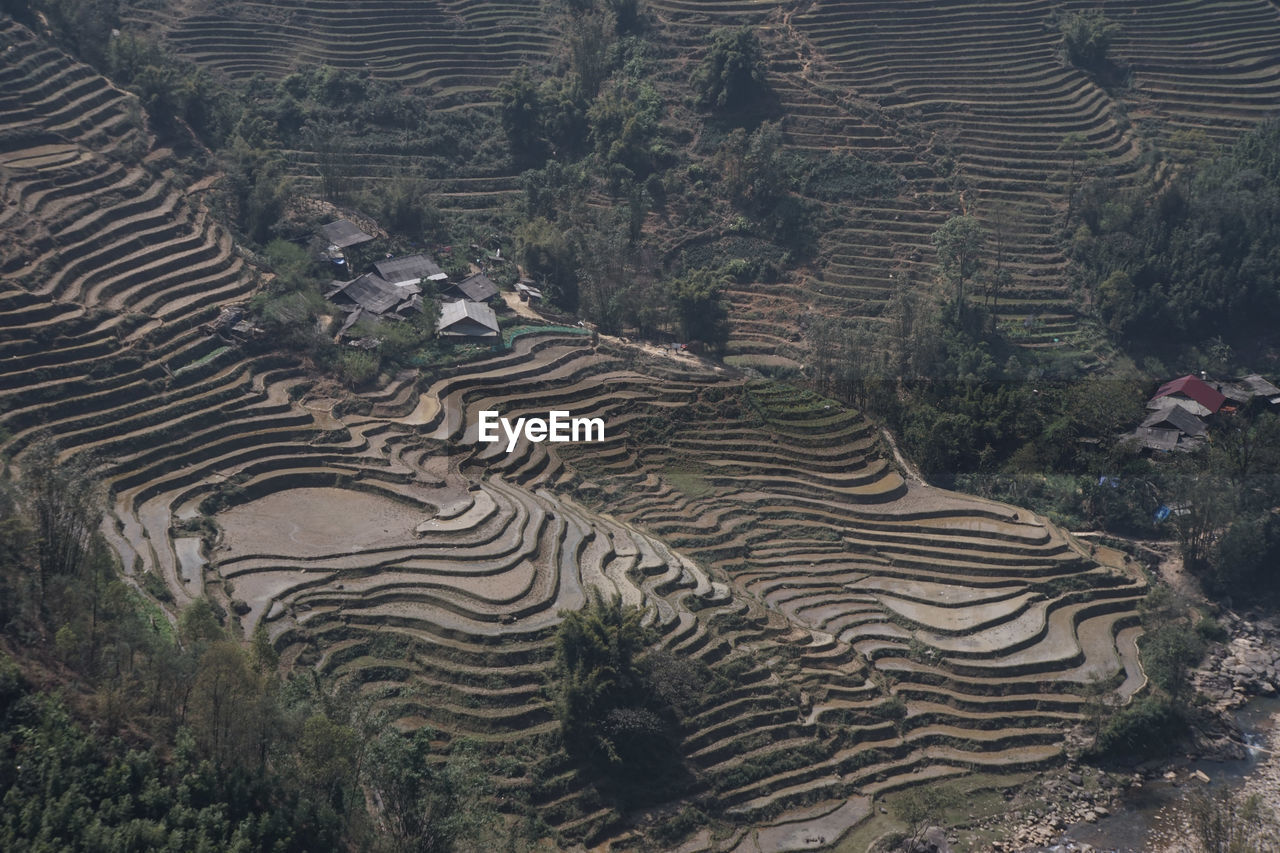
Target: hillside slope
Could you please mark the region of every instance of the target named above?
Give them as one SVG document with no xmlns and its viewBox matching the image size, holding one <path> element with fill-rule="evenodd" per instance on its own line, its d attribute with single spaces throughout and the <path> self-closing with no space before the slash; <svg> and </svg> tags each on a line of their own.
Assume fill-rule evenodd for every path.
<svg viewBox="0 0 1280 853">
<path fill-rule="evenodd" d="M 104 532 L 129 574 L 156 573 L 182 604 L 204 594 L 225 607 L 247 635 L 264 620 L 288 670 L 312 669 L 356 685 L 410 727 L 431 723 L 446 737 L 468 735 L 484 742 L 511 809 L 535 812 L 566 838 L 608 839 L 620 831 L 617 817 L 559 752 L 533 780 L 509 760 L 547 750 L 557 726 L 545 688 L 558 609 L 577 607 L 592 586 L 645 606 L 664 646 L 725 675 L 734 684 L 691 715 L 684 747 L 705 806 L 746 821 L 763 821 L 789 805 L 884 791 L 941 776 L 1042 766 L 1062 757 L 1064 731 L 1079 718 L 1087 687 L 1100 678 L 1126 697 L 1139 686 L 1134 608 L 1144 588 L 1114 552 L 1091 552 L 1026 511 L 909 484 L 890 464 L 864 418 L 805 391 L 748 380 L 721 367 L 557 332 L 523 334 L 508 350 L 428 378 L 405 374 L 337 411 L 295 360 L 227 345 L 199 328 L 223 305 L 253 293 L 256 273 L 201 204 L 202 183 L 184 187 L 136 118 L 132 98 L 7 19 L 0 26 L 7 92 L 0 104 L 0 190 L 5 198 L 0 388 L 6 452 L 17 457 L 43 431 L 56 436 L 66 453 L 94 452 L 113 499 Z M 536 414 L 553 406 L 606 420 L 606 441 L 567 449 L 523 441 L 512 451 L 475 441 L 478 410 Z"/>
<path fill-rule="evenodd" d="M 876 320 L 897 288 L 926 286 L 932 276 L 930 234 L 951 214 L 971 212 L 999 234 L 1012 282 L 1000 295 L 998 313 L 1027 347 L 1069 348 L 1088 358 L 1098 340 L 1081 318 L 1080 296 L 1068 288 L 1060 232 L 1074 171 L 1082 168 L 1122 186 L 1161 156 L 1203 153 L 1207 145 L 1227 143 L 1269 114 L 1280 86 L 1280 61 L 1270 48 L 1280 36 L 1280 12 L 1265 0 L 1068 3 L 1016 0 L 997 3 L 851 0 L 762 3 L 727 0 L 653 0 L 643 5 L 680 63 L 691 68 L 707 49 L 709 27 L 751 25 L 763 38 L 787 144 L 797 154 L 845 152 L 896 168 L 905 179 L 897 198 L 841 202 L 836 226 L 822 235 L 817 260 L 794 287 L 755 283 L 735 291 L 731 352 L 767 354 L 786 349 L 804 313 Z M 453 110 L 492 110 L 493 89 L 514 67 L 560 60 L 565 51 L 555 18 L 537 4 L 453 2 L 369 5 L 355 23 L 344 8 L 324 3 L 276 5 L 233 2 L 207 8 L 198 3 L 126 10 L 128 23 L 150 28 L 179 53 L 237 80 L 259 73 L 276 79 L 303 63 L 324 63 L 422 89 Z M 479 169 L 429 176 L 443 209 L 468 216 L 492 216 L 520 197 L 516 175 Z M 1073 10 L 1101 8 L 1118 27 L 1107 75 L 1082 71 L 1065 60 L 1056 16 Z M 381 151 L 362 159 L 361 173 L 376 180 L 392 177 L 414 161 L 412 154 Z M 299 174 L 315 176 L 316 155 L 300 150 L 294 160 Z M 687 98 L 677 74 L 668 80 L 674 98 Z"/>
</svg>

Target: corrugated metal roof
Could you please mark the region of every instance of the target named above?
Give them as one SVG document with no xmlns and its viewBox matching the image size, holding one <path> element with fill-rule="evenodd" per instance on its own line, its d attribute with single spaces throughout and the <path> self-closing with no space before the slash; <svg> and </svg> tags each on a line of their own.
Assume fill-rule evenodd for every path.
<svg viewBox="0 0 1280 853">
<path fill-rule="evenodd" d="M 497 335 L 499 328 L 497 319 L 493 309 L 486 305 L 466 300 L 459 300 L 445 303 L 441 306 L 440 316 L 437 325 L 438 333 L 444 335 L 458 335 L 472 337 L 493 337 Z"/>
<path fill-rule="evenodd" d="M 467 300 L 478 302 L 486 302 L 499 294 L 499 290 L 496 284 L 483 273 L 476 273 L 455 284 L 451 289 L 458 291 Z"/>
<path fill-rule="evenodd" d="M 348 282 L 329 294 L 329 298 L 345 297 L 372 314 L 381 315 L 395 306 L 410 295 L 376 275 L 369 273 Z"/>
<path fill-rule="evenodd" d="M 1218 412 L 1226 398 L 1222 394 L 1195 376 L 1189 374 L 1162 385 L 1153 396 L 1153 400 L 1169 395 L 1176 394 L 1188 397 L 1206 407 L 1210 413 Z"/>
<path fill-rule="evenodd" d="M 1190 412 L 1178 405 L 1171 405 L 1156 412 L 1146 418 L 1142 423 L 1142 427 L 1157 427 L 1167 425 L 1181 432 L 1191 436 L 1202 436 L 1206 434 L 1206 428 L 1203 422 Z"/>
<path fill-rule="evenodd" d="M 425 254 L 417 254 L 403 257 L 383 260 L 375 262 L 374 266 L 380 276 L 389 282 L 396 284 L 404 282 L 418 283 L 421 279 L 442 274 L 442 270 L 432 258 Z"/>
<path fill-rule="evenodd" d="M 318 228 L 319 233 L 327 242 L 340 248 L 345 248 L 373 240 L 374 237 L 364 232 L 354 223 L 345 219 L 340 219 Z"/>
</svg>

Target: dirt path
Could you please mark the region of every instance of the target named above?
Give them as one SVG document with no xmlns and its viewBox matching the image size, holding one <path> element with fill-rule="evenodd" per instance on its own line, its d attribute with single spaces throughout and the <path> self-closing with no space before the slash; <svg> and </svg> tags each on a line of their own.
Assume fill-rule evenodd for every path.
<svg viewBox="0 0 1280 853">
<path fill-rule="evenodd" d="M 904 476 L 907 480 L 919 485 L 928 485 L 915 466 L 902 455 L 891 432 L 886 428 L 882 428 L 881 432 Z"/>
<path fill-rule="evenodd" d="M 1171 541 L 1135 539 L 1097 531 L 1072 532 L 1078 538 L 1092 539 L 1104 535 L 1140 546 L 1159 560 L 1156 569 L 1158 577 L 1166 582 L 1179 596 L 1203 602 L 1206 598 L 1199 581 L 1193 574 L 1186 570 L 1176 542 Z"/>
<path fill-rule="evenodd" d="M 502 292 L 501 295 L 507 306 L 519 316 L 537 320 L 543 322 L 547 322 L 529 304 L 521 300 L 516 292 Z"/>
</svg>

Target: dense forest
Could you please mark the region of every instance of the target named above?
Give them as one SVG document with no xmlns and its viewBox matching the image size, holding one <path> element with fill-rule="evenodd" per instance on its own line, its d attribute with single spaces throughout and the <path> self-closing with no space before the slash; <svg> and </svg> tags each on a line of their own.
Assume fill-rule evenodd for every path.
<svg viewBox="0 0 1280 853">
<path fill-rule="evenodd" d="M 492 825 L 484 777 L 467 743 L 457 743 L 441 754 L 427 728 L 404 736 L 360 699 L 304 677 L 281 682 L 276 656 L 261 629 L 245 644 L 225 627 L 228 617 L 203 598 L 183 611 L 175 626 L 151 598 L 171 600 L 162 582 L 151 573 L 126 580 L 98 532 L 105 498 L 93 480 L 91 459 L 59 460 L 57 445 L 47 439 L 27 453 L 23 475 L 0 495 L 0 624 L 4 624 L 0 668 L 0 840 L 5 850 L 333 850 L 348 845 L 367 850 L 442 851 Z"/>
</svg>

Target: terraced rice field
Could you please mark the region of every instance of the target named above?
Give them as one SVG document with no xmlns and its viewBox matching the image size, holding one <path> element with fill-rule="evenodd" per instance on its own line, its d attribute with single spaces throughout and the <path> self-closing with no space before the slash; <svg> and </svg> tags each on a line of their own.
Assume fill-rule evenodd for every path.
<svg viewBox="0 0 1280 853">
<path fill-rule="evenodd" d="M 1280 88 L 1280 62 L 1272 48 L 1280 34 L 1280 13 L 1267 0 L 1110 0 L 1102 4 L 1015 0 L 937 3 L 930 0 L 820 0 L 801 3 L 740 0 L 650 0 L 661 32 L 694 62 L 705 51 L 708 27 L 751 24 L 764 36 L 789 146 L 801 154 L 843 152 L 891 165 L 906 178 L 898 197 L 840 203 L 838 226 L 823 234 L 819 261 L 797 286 L 757 283 L 733 292 L 732 354 L 763 359 L 794 351 L 795 318 L 807 311 L 875 321 L 896 288 L 925 286 L 933 277 L 930 235 L 950 214 L 971 213 L 1002 231 L 1013 284 L 1001 294 L 998 313 L 1026 346 L 1094 351 L 1094 334 L 1081 324 L 1079 298 L 1067 288 L 1059 229 L 1067 203 L 1070 136 L 1089 155 L 1092 170 L 1122 184 L 1137 176 L 1148 153 L 1187 153 L 1230 140 L 1271 113 Z M 197 3 L 155 9 L 130 6 L 126 16 L 131 25 L 153 27 L 184 55 L 237 80 L 259 74 L 276 79 L 304 62 L 367 70 L 374 76 L 439 93 L 455 109 L 492 109 L 490 92 L 512 69 L 546 61 L 562 48 L 537 2 L 371 3 L 356 16 L 327 0 L 309 0 L 281 6 L 242 2 L 207 8 Z M 1054 14 L 1074 8 L 1100 8 L 1121 27 L 1111 55 L 1130 72 L 1127 84 L 1106 85 L 1062 60 Z M 468 216 L 489 216 L 518 195 L 517 176 L 480 171 L 456 176 L 430 176 L 442 209 Z M 413 155 L 403 152 L 361 157 L 356 176 L 373 180 L 413 172 Z M 293 152 L 293 169 L 312 178 L 319 173 L 314 152 Z"/>
<path fill-rule="evenodd" d="M 1227 143 L 1268 115 L 1280 85 L 1280 61 L 1272 48 L 1280 34 L 1280 12 L 1265 0 L 1195 3 L 1179 0 L 1062 4 L 1016 0 L 1001 3 L 853 0 L 763 4 L 733 0 L 653 0 L 671 28 L 695 54 L 707 26 L 755 24 L 770 41 L 772 72 L 791 146 L 799 151 L 846 151 L 899 166 L 908 180 L 897 200 L 857 203 L 847 225 L 823 236 L 822 263 L 795 297 L 814 311 L 876 317 L 896 287 L 929 280 L 930 234 L 950 214 L 971 213 L 1003 234 L 1013 286 L 1001 295 L 997 311 L 1028 346 L 1091 349 L 1090 333 L 1081 329 L 1077 299 L 1067 290 L 1058 232 L 1067 203 L 1070 136 L 1091 159 L 1091 169 L 1122 185 L 1136 176 L 1147 153 L 1202 151 L 1207 143 Z M 1107 87 L 1062 60 L 1054 13 L 1072 8 L 1102 9 L 1121 29 L 1111 56 L 1131 72 L 1129 85 Z M 768 335 L 734 329 L 745 340 L 776 344 Z"/>
<path fill-rule="evenodd" d="M 7 20 L 0 23 L 0 127 L 0 248 L 0 426 L 16 459 L 40 432 L 55 434 L 67 453 L 94 452 L 113 499 L 104 532 L 133 578 L 153 571 L 182 604 L 202 594 L 223 605 L 246 633 L 265 623 L 287 669 L 314 669 L 364 691 L 405 726 L 433 725 L 444 737 L 473 736 L 497 755 L 539 755 L 557 728 L 545 686 L 559 611 L 579 606 L 593 586 L 645 607 L 664 647 L 731 676 L 734 688 L 708 699 L 689 720 L 684 753 L 710 806 L 759 823 L 792 806 L 868 795 L 947 776 L 1038 767 L 1061 758 L 1064 728 L 1079 720 L 1087 687 L 1099 678 L 1125 697 L 1143 683 L 1134 648 L 1140 583 L 1115 553 L 1089 550 L 1027 511 L 928 489 L 903 480 L 862 417 L 805 391 L 747 380 L 730 370 L 555 331 L 522 335 L 507 352 L 426 379 L 404 373 L 339 416 L 302 368 L 283 356 L 247 354 L 199 331 L 220 307 L 254 292 L 256 274 L 200 203 L 201 186 L 183 186 L 157 149 L 136 166 L 122 151 L 152 143 L 132 119 L 131 98 Z M 562 757 L 540 780 L 495 762 L 501 786 L 569 838 L 607 839 L 619 833 L 615 817 Z M 565 449 L 522 441 L 512 450 L 475 441 L 478 411 L 493 408 L 512 418 L 553 408 L 606 420 L 606 441 Z"/>
<path fill-rule="evenodd" d="M 350 5 L 324 0 L 285 5 L 251 2 L 232 5 L 193 3 L 131 9 L 129 21 L 138 24 L 161 23 L 168 26 L 168 39 L 186 55 L 235 79 L 261 74 L 279 78 L 303 63 L 368 71 L 377 78 L 445 91 L 490 91 L 518 66 L 544 61 L 556 40 L 544 25 L 542 3 L 524 0 L 484 3 L 450 0 L 426 2 L 385 2 L 362 6 L 355 15 Z"/>
</svg>

